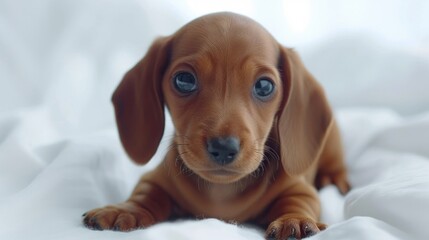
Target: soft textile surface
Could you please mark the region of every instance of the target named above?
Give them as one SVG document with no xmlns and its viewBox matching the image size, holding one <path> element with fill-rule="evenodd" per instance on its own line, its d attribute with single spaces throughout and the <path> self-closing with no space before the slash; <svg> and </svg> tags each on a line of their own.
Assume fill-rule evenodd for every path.
<svg viewBox="0 0 429 240">
<path fill-rule="evenodd" d="M 140 174 L 154 167 L 170 144 L 172 133 L 171 123 L 167 122 L 165 137 L 156 156 L 147 166 L 137 167 L 128 160 L 121 147 L 115 127 L 110 95 L 125 71 L 141 57 L 155 36 L 169 34 L 197 15 L 214 10 L 221 10 L 218 5 L 201 6 L 201 1 L 175 1 L 173 8 L 163 1 L 103 1 L 55 0 L 15 1 L 0 1 L 0 239 L 222 239 L 263 239 L 263 230 L 253 226 L 225 223 L 215 219 L 183 220 L 159 224 L 150 228 L 126 233 L 87 230 L 81 223 L 81 214 L 90 209 L 125 200 L 134 186 Z M 353 191 L 343 198 L 333 186 L 327 187 L 320 192 L 323 210 L 322 219 L 331 226 L 312 239 L 429 239 L 427 220 L 429 213 L 429 87 L 428 4 L 415 1 L 405 6 L 399 1 L 363 1 L 351 8 L 338 1 L 329 1 L 331 8 L 314 1 L 304 1 L 300 4 L 276 1 L 269 7 L 260 2 L 243 1 L 241 7 L 227 2 L 225 8 L 243 12 L 263 23 L 282 42 L 297 49 L 310 70 L 320 80 L 333 104 L 342 132 Z M 312 11 L 296 14 L 294 8 Z M 281 20 L 288 24 L 276 24 Z M 337 13 L 335 20 L 330 16 Z"/>
</svg>

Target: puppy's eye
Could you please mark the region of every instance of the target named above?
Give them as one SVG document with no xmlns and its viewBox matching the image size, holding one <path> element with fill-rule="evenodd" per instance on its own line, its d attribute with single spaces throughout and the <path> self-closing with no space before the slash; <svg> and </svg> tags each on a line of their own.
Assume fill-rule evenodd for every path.
<svg viewBox="0 0 429 240">
<path fill-rule="evenodd" d="M 178 91 L 183 94 L 188 94 L 197 90 L 197 83 L 196 79 L 194 75 L 188 72 L 180 72 L 176 74 L 173 79 L 174 86 L 176 89 Z"/>
<path fill-rule="evenodd" d="M 268 100 L 271 95 L 273 94 L 275 87 L 274 83 L 269 79 L 265 78 L 260 78 L 262 79 L 257 80 L 254 86 L 253 90 L 254 96 L 261 100 Z"/>
</svg>

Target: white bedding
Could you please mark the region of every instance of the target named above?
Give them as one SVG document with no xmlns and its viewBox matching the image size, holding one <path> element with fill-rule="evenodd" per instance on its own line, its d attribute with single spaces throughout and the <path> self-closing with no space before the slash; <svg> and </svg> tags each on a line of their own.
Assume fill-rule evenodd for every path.
<svg viewBox="0 0 429 240">
<path fill-rule="evenodd" d="M 147 229 L 125 233 L 87 230 L 81 223 L 81 215 L 89 209 L 122 201 L 129 195 L 140 174 L 155 166 L 167 148 L 172 131 L 171 124 L 167 121 L 167 131 L 157 154 L 146 167 L 137 167 L 128 160 L 120 145 L 115 127 L 110 95 L 125 71 L 139 59 L 155 36 L 168 34 L 199 14 L 224 9 L 242 12 L 255 18 L 267 27 L 282 42 L 297 49 L 308 67 L 324 86 L 335 109 L 344 140 L 346 158 L 353 190 L 344 198 L 331 186 L 321 190 L 322 219 L 331 226 L 311 239 L 429 239 L 429 140 L 429 27 L 428 4 L 421 1 L 377 1 L 361 1 L 350 7 L 339 1 L 331 1 L 324 7 L 315 1 L 286 2 L 274 1 L 268 6 L 261 1 L 239 1 L 242 5 L 230 4 L 226 1 L 218 1 L 218 5 L 202 5 L 201 1 L 174 1 L 174 7 L 168 7 L 167 1 L 121 1 L 45 0 L 23 1 L 0 0 L 0 240 L 44 239 L 263 239 L 263 230 L 252 226 L 227 224 L 215 219 L 177 221 L 159 224 Z M 299 9 L 301 14 L 294 14 L 293 8 Z"/>
</svg>

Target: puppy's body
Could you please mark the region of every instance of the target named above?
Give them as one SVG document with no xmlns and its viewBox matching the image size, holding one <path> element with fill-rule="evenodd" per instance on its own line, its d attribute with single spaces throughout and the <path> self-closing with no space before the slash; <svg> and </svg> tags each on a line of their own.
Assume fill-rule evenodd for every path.
<svg viewBox="0 0 429 240">
<path fill-rule="evenodd" d="M 171 196 L 175 203 L 177 208 L 171 212 L 171 216 L 182 217 L 189 215 L 203 218 L 212 217 L 218 218 L 227 221 L 234 221 L 241 222 L 250 221 L 265 225 L 270 223 L 266 219 L 267 211 L 270 204 L 283 193 L 299 194 L 299 192 L 292 193 L 287 191 L 295 187 L 299 189 L 299 185 L 304 185 L 306 195 L 317 198 L 317 193 L 313 189 L 307 193 L 308 183 L 304 176 L 296 177 L 287 176 L 282 169 L 270 164 L 266 166 L 263 173 L 256 173 L 238 181 L 230 184 L 211 183 L 193 174 L 176 167 L 169 169 L 172 165 L 178 165 L 175 162 L 176 155 L 173 153 L 165 159 L 165 166 L 160 166 L 152 172 L 142 177 L 141 182 L 150 182 L 166 191 L 167 195 Z M 318 207 L 311 214 L 316 220 L 319 213 Z M 168 179 L 162 179 L 164 175 L 169 175 Z M 175 184 L 180 181 L 179 185 Z"/>
<path fill-rule="evenodd" d="M 171 114 L 175 130 L 175 136 L 172 145 L 161 165 L 151 172 L 143 176 L 130 198 L 125 203 L 94 210 L 86 214 L 84 221 L 87 226 L 99 229 L 129 230 L 150 225 L 173 218 L 191 216 L 204 218 L 215 217 L 223 220 L 240 222 L 251 221 L 267 228 L 267 237 L 278 239 L 289 237 L 303 238 L 311 235 L 326 227 L 318 222 L 320 206 L 314 184 L 318 187 L 334 182 L 343 193 L 349 191 L 343 162 L 339 134 L 322 89 L 304 67 L 295 53 L 277 43 L 267 31 L 254 21 L 239 15 L 227 13 L 220 13 L 205 16 L 193 21 L 171 36 L 157 40 L 143 59 L 124 78 L 113 97 L 120 136 L 126 151 L 135 162 L 142 164 L 147 162 L 156 150 L 162 135 L 164 126 L 163 106 L 166 105 Z"/>
</svg>

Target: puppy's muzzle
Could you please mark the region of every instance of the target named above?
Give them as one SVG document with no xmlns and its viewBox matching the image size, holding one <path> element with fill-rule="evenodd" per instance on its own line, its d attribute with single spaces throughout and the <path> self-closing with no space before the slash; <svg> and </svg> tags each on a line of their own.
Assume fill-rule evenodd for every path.
<svg viewBox="0 0 429 240">
<path fill-rule="evenodd" d="M 226 165 L 234 161 L 236 158 L 240 150 L 240 141 L 238 138 L 234 137 L 219 137 L 217 138 L 213 138 L 208 140 L 207 143 L 207 150 L 208 154 L 213 161 L 220 165 Z"/>
</svg>

